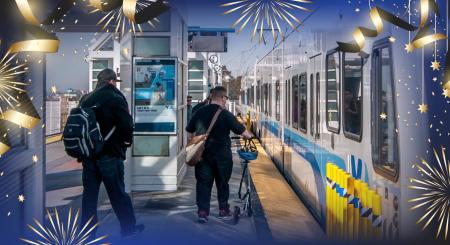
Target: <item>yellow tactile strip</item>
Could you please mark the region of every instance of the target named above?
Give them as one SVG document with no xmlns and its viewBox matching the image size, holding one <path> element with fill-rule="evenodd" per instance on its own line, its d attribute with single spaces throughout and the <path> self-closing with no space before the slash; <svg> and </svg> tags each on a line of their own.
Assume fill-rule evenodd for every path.
<svg viewBox="0 0 450 245">
<path fill-rule="evenodd" d="M 249 164 L 250 174 L 266 218 L 270 230 L 275 241 L 321 240 L 325 238 L 325 234 L 316 221 L 280 173 L 261 145 L 255 141 L 258 151 L 258 158 Z"/>
</svg>

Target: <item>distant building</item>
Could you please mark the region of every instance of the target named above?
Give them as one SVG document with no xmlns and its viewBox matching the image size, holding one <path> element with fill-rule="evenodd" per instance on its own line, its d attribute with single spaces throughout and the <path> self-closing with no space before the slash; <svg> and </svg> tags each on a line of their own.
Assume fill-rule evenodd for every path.
<svg viewBox="0 0 450 245">
<path fill-rule="evenodd" d="M 210 57 L 218 57 L 213 59 L 220 65 L 220 54 L 200 52 L 188 52 L 188 95 L 192 96 L 193 104 L 203 101 L 208 95 L 210 89 L 216 86 L 221 83 L 221 77 L 218 72 L 214 68 L 214 64 L 212 64 L 210 60 L 214 60 Z"/>
<path fill-rule="evenodd" d="M 45 132 L 46 136 L 57 134 L 61 132 L 61 97 L 57 97 L 56 96 L 48 98 L 47 97 L 46 104 L 46 130 Z"/>
<path fill-rule="evenodd" d="M 77 107 L 81 98 L 87 91 L 81 91 L 70 89 L 63 92 L 56 93 L 46 98 L 46 136 L 57 134 L 62 132 L 66 124 L 68 115 L 72 109 Z"/>
</svg>

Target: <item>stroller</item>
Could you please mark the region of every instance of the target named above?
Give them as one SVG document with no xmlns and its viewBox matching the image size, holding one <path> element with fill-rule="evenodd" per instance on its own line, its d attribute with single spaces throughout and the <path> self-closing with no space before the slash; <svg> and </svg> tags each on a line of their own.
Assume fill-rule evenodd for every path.
<svg viewBox="0 0 450 245">
<path fill-rule="evenodd" d="M 258 155 L 258 152 L 255 144 L 252 139 L 246 139 L 243 147 L 237 151 L 238 155 L 243 161 L 243 170 L 240 182 L 238 196 L 240 200 L 244 200 L 245 202 L 243 209 L 244 212 L 246 212 L 248 217 L 252 217 L 253 213 L 250 194 L 251 194 L 251 184 L 249 175 L 248 170 L 248 166 L 249 162 L 256 159 Z M 237 224 L 241 215 L 241 209 L 238 205 L 234 207 L 233 218 L 234 224 Z M 246 179 L 246 191 L 244 195 L 242 195 L 242 190 L 244 179 Z"/>
</svg>

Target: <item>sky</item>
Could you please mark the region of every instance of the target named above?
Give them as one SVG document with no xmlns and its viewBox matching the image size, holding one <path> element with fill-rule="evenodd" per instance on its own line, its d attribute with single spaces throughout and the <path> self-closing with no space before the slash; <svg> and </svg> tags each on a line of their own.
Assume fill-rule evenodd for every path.
<svg viewBox="0 0 450 245">
<path fill-rule="evenodd" d="M 91 42 L 94 37 L 92 33 L 69 33 L 59 32 L 57 34 L 61 41 L 59 52 L 55 54 L 47 54 L 47 87 L 48 91 L 54 85 L 60 90 L 66 90 L 70 88 L 88 90 L 88 63 L 83 59 L 87 52 L 83 52 Z M 260 44 L 256 41 L 251 42 L 251 32 L 252 28 L 249 24 L 240 34 L 229 34 L 228 43 L 228 52 L 222 54 L 222 65 L 226 65 L 232 72 L 232 76 L 238 76 L 250 71 L 257 59 L 262 57 L 270 51 L 274 43 L 270 34 L 266 36 L 267 43 Z M 223 0 L 173 0 L 173 4 L 178 7 L 179 11 L 187 17 L 187 25 L 192 26 L 226 28 L 230 28 L 235 20 L 239 18 L 239 14 L 235 13 L 224 15 L 224 12 L 230 9 L 219 5 L 231 1 Z M 315 27 L 325 26 L 330 21 L 338 20 L 338 15 L 335 9 L 336 2 L 347 2 L 343 0 L 333 0 L 334 4 L 330 4 L 330 0 L 318 0 L 311 4 L 304 5 L 312 10 L 319 9 L 305 24 L 304 28 L 313 23 Z M 301 20 L 305 18 L 309 13 L 302 11 L 298 11 L 296 16 Z M 282 24 L 282 30 L 288 26 Z M 325 14 L 328 10 L 333 14 Z M 327 15 L 327 18 L 323 18 L 324 14 Z M 327 4 L 319 3 L 321 2 L 328 2 Z M 64 64 L 63 68 L 60 64 Z M 62 68 L 64 72 L 60 72 Z"/>
</svg>

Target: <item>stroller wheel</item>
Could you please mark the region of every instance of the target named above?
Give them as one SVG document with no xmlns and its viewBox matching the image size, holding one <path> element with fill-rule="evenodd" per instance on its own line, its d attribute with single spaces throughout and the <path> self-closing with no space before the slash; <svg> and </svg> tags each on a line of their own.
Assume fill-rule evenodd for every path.
<svg viewBox="0 0 450 245">
<path fill-rule="evenodd" d="M 239 221 L 241 210 L 240 212 L 240 207 L 236 206 L 234 207 L 233 218 L 234 224 L 237 224 Z"/>
</svg>

